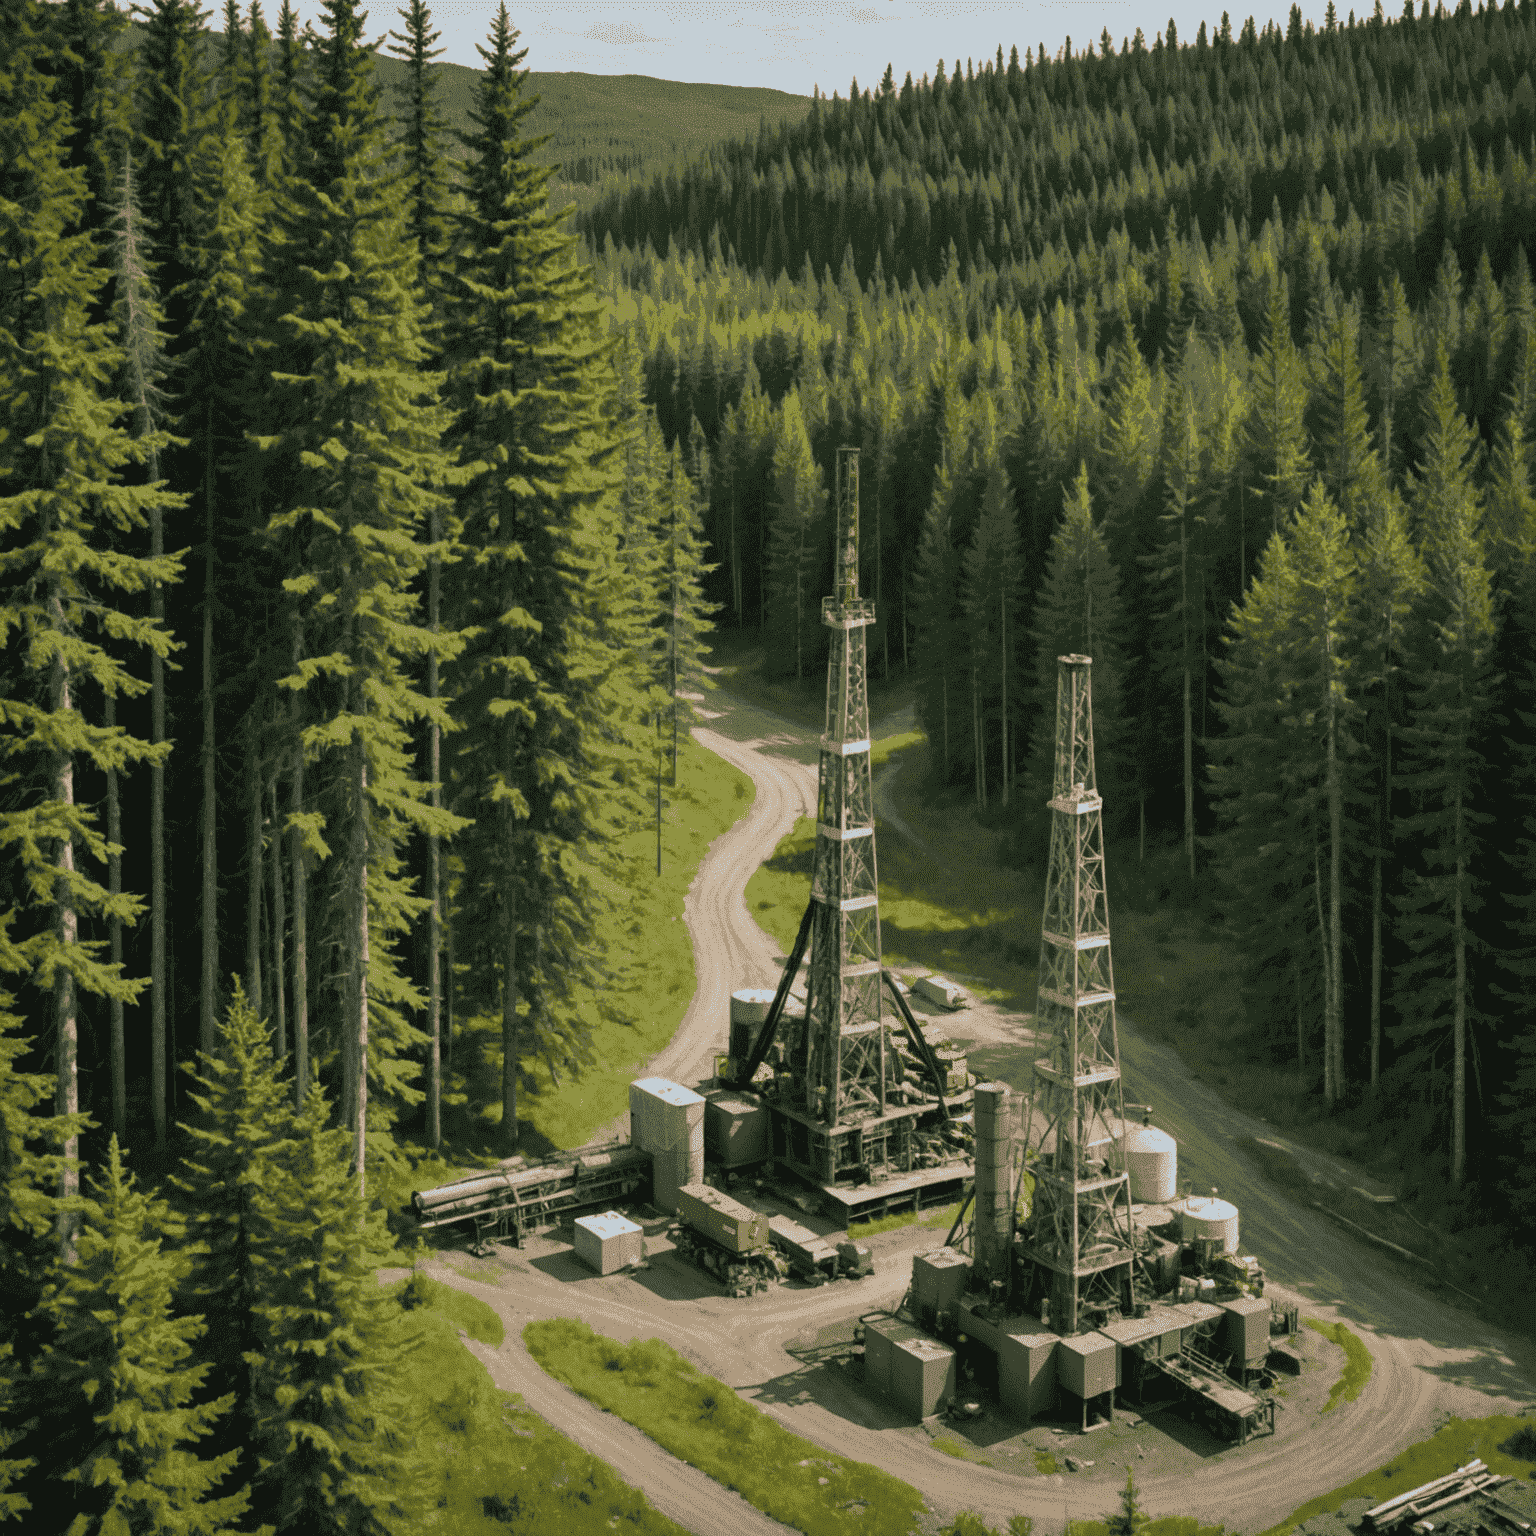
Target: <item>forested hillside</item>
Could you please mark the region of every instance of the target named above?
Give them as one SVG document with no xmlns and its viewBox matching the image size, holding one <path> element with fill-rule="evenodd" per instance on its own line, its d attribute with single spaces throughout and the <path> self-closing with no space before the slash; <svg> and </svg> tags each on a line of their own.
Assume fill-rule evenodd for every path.
<svg viewBox="0 0 1536 1536">
<path fill-rule="evenodd" d="M 1192 46 L 1167 35 L 972 65 L 818 101 L 806 122 L 703 157 L 683 173 L 601 199 L 582 219 L 615 318 L 634 324 L 662 428 L 705 482 L 724 622 L 764 626 L 780 666 L 808 674 L 823 655 L 816 600 L 831 577 L 827 493 L 838 443 L 862 446 L 865 585 L 882 617 L 870 645 L 877 669 L 911 668 L 942 772 L 1019 830 L 1021 857 L 1038 857 L 1056 653 L 1094 653 L 1100 771 L 1115 829 L 1132 852 L 1163 836 L 1182 844 L 1183 890 L 1230 937 L 1244 980 L 1243 1030 L 1257 1059 L 1296 1061 L 1326 1107 L 1367 1101 L 1414 1188 L 1461 1187 L 1467 1217 L 1536 1219 L 1531 1101 L 1536 1089 L 1536 700 L 1532 691 L 1536 526 L 1528 446 L 1536 423 L 1536 305 L 1530 269 L 1536 160 L 1536 9 L 1463 6 L 1311 25 L 1293 6 L 1287 30 L 1201 26 Z"/>
<path fill-rule="evenodd" d="M 442 1521 L 406 1464 L 413 1410 L 392 1392 L 411 1342 L 373 1272 L 390 1248 L 379 1200 L 403 1130 L 439 1146 L 445 1101 L 473 1146 L 483 1125 L 515 1151 L 520 1093 L 590 1064 L 595 1029 L 623 1009 L 637 961 L 654 946 L 624 841 L 660 804 L 660 729 L 696 684 L 702 629 L 700 501 L 677 453 L 663 449 L 632 351 L 614 351 L 589 277 L 546 199 L 551 169 L 531 164 L 524 50 L 500 9 L 451 190 L 424 5 L 404 12 L 405 90 L 398 143 L 351 0 L 329 4 L 321 36 L 301 38 L 286 0 L 268 51 L 258 4 L 210 50 L 188 0 L 155 0 L 138 49 L 121 47 L 128 18 L 108 5 L 0 0 L 0 705 L 5 763 L 0 802 L 0 1512 L 33 1530 L 422 1530 Z"/>
</svg>

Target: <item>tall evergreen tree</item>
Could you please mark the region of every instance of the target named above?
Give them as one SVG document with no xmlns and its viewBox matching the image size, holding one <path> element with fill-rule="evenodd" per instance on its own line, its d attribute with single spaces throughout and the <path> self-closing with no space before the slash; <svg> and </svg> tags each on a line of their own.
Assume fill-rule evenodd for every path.
<svg viewBox="0 0 1536 1536">
<path fill-rule="evenodd" d="M 800 678 L 813 670 L 819 658 L 821 598 L 826 594 L 830 530 L 827 492 L 813 454 L 798 391 L 792 390 L 784 397 L 779 414 L 773 460 L 773 500 L 769 550 L 771 603 L 769 643 L 780 667 Z"/>
<path fill-rule="evenodd" d="M 1266 514 L 1270 534 L 1283 528 L 1304 495 L 1310 474 L 1303 414 L 1307 398 L 1302 368 L 1290 332 L 1288 287 L 1284 277 L 1271 277 L 1265 336 L 1255 361 L 1252 383 L 1253 404 L 1245 440 L 1245 483 Z"/>
<path fill-rule="evenodd" d="M 1422 1078 L 1449 1025 L 1451 1040 L 1449 1175 L 1453 1187 L 1462 1184 L 1466 1167 L 1466 1067 L 1470 1028 L 1478 1023 L 1472 966 L 1480 947 L 1473 919 L 1482 906 L 1481 829 L 1491 818 L 1478 806 L 1485 766 L 1479 748 L 1491 705 L 1490 653 L 1495 629 L 1492 593 L 1479 533 L 1480 499 L 1471 479 L 1475 437 L 1456 403 L 1443 340 L 1438 348 L 1426 410 L 1422 460 L 1414 491 L 1413 512 L 1429 575 L 1418 614 L 1409 685 L 1415 723 L 1405 733 L 1408 758 L 1404 778 L 1414 803 L 1400 830 L 1418 854 L 1401 899 L 1401 933 L 1412 954 L 1396 973 L 1400 1024 L 1390 1033 L 1403 1048 L 1401 1070 Z"/>
<path fill-rule="evenodd" d="M 718 608 L 704 600 L 703 577 L 717 567 L 705 562 L 699 490 L 684 468 L 680 444 L 673 444 L 657 529 L 657 542 L 662 555 L 667 604 L 663 624 L 671 723 L 672 782 L 676 786 L 679 723 L 700 719 L 690 700 L 694 688 L 710 689 L 716 686 L 704 668 L 709 649 L 704 639 L 713 629 L 708 615 Z"/>
<path fill-rule="evenodd" d="M 1052 720 L 1058 656 L 1081 653 L 1093 657 L 1093 709 L 1097 772 L 1107 803 L 1114 805 L 1114 786 L 1125 781 L 1121 755 L 1124 737 L 1121 692 L 1123 676 L 1124 616 L 1117 570 L 1111 559 L 1103 529 L 1094 522 L 1088 470 L 1084 463 L 1064 504 L 1064 516 L 1053 537 L 1049 562 L 1037 597 L 1033 627 L 1034 686 L 1042 723 Z M 1055 745 L 1053 729 L 1037 730 L 1026 811 L 1033 813 L 1050 797 Z"/>
<path fill-rule="evenodd" d="M 475 938 L 463 982 L 480 1011 L 501 1015 L 502 1142 L 515 1148 L 522 1057 L 536 1048 L 578 1059 L 587 1046 L 576 994 L 596 986 L 591 935 L 620 892 L 613 882 L 611 836 L 643 812 L 633 746 L 642 706 L 616 670 L 639 636 L 615 634 L 613 611 L 624 608 L 617 499 L 610 496 L 612 457 L 621 440 L 608 423 L 611 383 L 588 268 L 570 264 L 572 242 L 546 201 L 551 168 L 530 163 L 543 139 L 526 137 L 523 124 L 539 98 L 523 94 L 528 73 L 504 7 L 498 8 L 465 144 L 466 207 L 456 220 L 448 369 L 455 446 L 469 475 L 458 499 L 463 555 L 475 573 L 460 584 L 454 624 L 473 633 L 453 672 L 460 731 L 451 769 L 459 804 L 476 822 L 465 848 L 460 931 Z"/>
<path fill-rule="evenodd" d="M 109 394 L 124 355 L 105 328 L 88 324 L 88 313 L 103 280 L 89 232 L 66 233 L 78 221 L 85 175 L 62 164 L 65 116 L 31 68 L 38 46 L 29 16 L 9 17 L 0 46 L 0 165 L 8 167 L 0 210 L 0 246 L 11 274 L 0 318 L 0 531 L 0 574 L 7 597 L 0 609 L 0 632 L 11 655 L 11 683 L 0 702 L 5 754 L 26 768 L 27 785 L 0 816 L 0 847 L 14 848 L 17 896 L 29 914 L 16 938 L 35 987 L 52 994 L 58 1114 L 75 1115 L 80 1107 L 77 1071 L 79 992 L 132 1000 L 143 986 L 99 958 L 100 944 L 80 935 L 81 913 L 131 922 L 143 909 L 136 897 L 112 894 L 76 865 L 76 847 L 102 862 L 110 853 L 89 808 L 76 797 L 76 768 L 119 769 L 135 761 L 163 762 L 166 750 L 83 719 L 80 696 L 87 683 L 111 695 L 146 691 L 114 651 L 127 645 L 164 659 L 171 641 L 156 620 L 127 612 L 123 596 L 176 578 L 178 563 L 108 546 L 107 528 L 125 536 L 144 527 L 151 513 L 180 502 L 159 484 L 133 488 L 118 483 L 122 465 L 143 460 L 165 440 L 152 434 L 133 439 L 117 422 L 125 408 Z M 59 1243 L 66 1264 L 74 1255 L 77 1141 L 69 1137 L 60 1174 Z"/>
<path fill-rule="evenodd" d="M 411 831 L 448 833 L 460 820 L 425 803 L 428 787 L 412 772 L 408 733 L 418 719 L 446 720 L 441 702 L 427 700 L 406 671 L 413 659 L 453 646 L 418 622 L 414 586 L 432 550 L 421 538 L 427 514 L 459 476 L 440 440 L 450 418 L 436 397 L 439 380 L 416 369 L 423 355 L 414 248 L 403 240 L 403 220 L 385 173 L 385 128 L 353 0 L 328 0 L 314 105 L 298 176 L 286 182 L 278 201 L 274 284 L 284 365 L 269 375 L 280 400 L 280 428 L 257 439 L 282 498 L 268 525 L 288 572 L 284 587 L 302 606 L 305 654 L 280 684 L 304 698 L 304 754 L 323 764 L 324 780 L 315 801 L 330 851 L 331 896 L 326 937 L 340 952 L 334 1015 L 342 1074 L 341 1113 L 354 1138 L 353 1165 L 364 1187 L 370 1076 L 387 1095 L 385 1111 L 422 1099 L 408 1052 L 426 1043 L 402 1011 L 421 1003 L 394 955 L 394 941 L 424 906 L 402 876 L 401 842 Z"/>
<path fill-rule="evenodd" d="M 173 1316 L 173 1292 L 190 1261 L 178 1244 L 175 1219 L 164 1201 L 136 1191 L 114 1135 L 80 1230 L 77 1264 L 61 1270 L 42 1302 L 56 1333 L 38 1361 L 34 1391 L 43 1409 L 35 1441 L 39 1466 L 50 1485 L 39 1510 L 57 1532 L 152 1530 L 170 1536 L 216 1536 L 235 1531 L 251 1500 L 247 1489 L 215 1495 L 236 1464 L 234 1452 L 203 1459 L 194 1449 L 231 1405 L 229 1397 L 194 1406 L 206 1367 L 187 1363 L 194 1340 L 205 1330 L 202 1318 Z"/>
<path fill-rule="evenodd" d="M 272 1238 L 270 1250 L 252 1254 L 260 1297 L 254 1308 L 262 1356 L 254 1372 L 260 1472 L 255 1485 L 255 1512 L 282 1533 L 328 1536 L 393 1536 L 420 1528 L 422 1511 L 407 1459 L 417 1418 L 402 1370 L 414 1340 L 401 1328 L 399 1304 L 378 1284 L 376 1267 L 391 1248 L 380 1210 L 367 1204 L 347 1171 L 352 1138 L 345 1129 L 327 1129 L 328 1108 L 317 1084 L 291 1124 L 292 1149 L 276 1159 L 272 1177 L 252 1190 L 251 1220 Z"/>
<path fill-rule="evenodd" d="M 190 1096 L 199 1113 L 185 1128 L 191 1146 L 172 1182 L 184 1198 L 190 1263 L 179 1288 L 185 1312 L 202 1314 L 208 1326 L 198 1353 L 207 1373 L 205 1392 L 232 1404 L 217 1433 L 219 1449 L 236 1453 L 243 1483 L 254 1474 L 257 1433 L 257 1377 L 264 1343 L 256 1310 L 282 1270 L 286 1257 L 267 1221 L 271 1210 L 257 1201 L 292 1151 L 292 1113 L 273 1053 L 269 1031 L 249 1006 L 238 977 L 212 1053 L 202 1053 Z"/>
</svg>

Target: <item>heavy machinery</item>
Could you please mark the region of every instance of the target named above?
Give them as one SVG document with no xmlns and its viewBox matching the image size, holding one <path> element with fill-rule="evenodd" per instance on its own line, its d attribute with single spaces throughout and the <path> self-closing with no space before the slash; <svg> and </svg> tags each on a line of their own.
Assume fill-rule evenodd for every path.
<svg viewBox="0 0 1536 1536">
<path fill-rule="evenodd" d="M 815 1286 L 839 1278 L 866 1278 L 875 1271 L 869 1247 L 847 1240 L 832 1245 L 827 1240 L 785 1216 L 775 1216 L 769 1219 L 770 1241 L 788 1263 L 790 1274 Z"/>
<path fill-rule="evenodd" d="M 771 1243 L 768 1219 L 727 1195 L 702 1183 L 683 1185 L 678 1192 L 678 1222 L 667 1231 L 681 1257 L 712 1275 L 736 1298 L 751 1295 L 788 1274 L 788 1265 Z"/>
<path fill-rule="evenodd" d="M 628 1145 L 611 1143 L 584 1148 L 559 1162 L 527 1164 L 518 1157 L 498 1168 L 412 1194 L 411 1207 L 419 1226 L 426 1230 L 460 1223 L 473 1231 L 475 1247 L 482 1250 L 492 1238 L 509 1238 L 519 1247 L 530 1228 L 567 1216 L 604 1210 L 625 1201 L 647 1198 L 651 1189 L 652 1163 L 650 1154 Z"/>
</svg>

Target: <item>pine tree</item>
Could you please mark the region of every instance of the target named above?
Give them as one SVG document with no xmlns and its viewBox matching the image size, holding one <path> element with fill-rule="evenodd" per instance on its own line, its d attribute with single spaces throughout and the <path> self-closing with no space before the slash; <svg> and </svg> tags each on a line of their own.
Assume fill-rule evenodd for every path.
<svg viewBox="0 0 1536 1536">
<path fill-rule="evenodd" d="M 40 1473 L 47 1475 L 49 1510 L 69 1532 L 151 1530 L 171 1536 L 211 1536 L 234 1531 L 249 1505 L 249 1490 L 213 1496 L 235 1467 L 235 1452 L 202 1459 L 193 1448 L 230 1408 L 229 1397 L 193 1405 L 207 1369 L 186 1362 L 205 1325 L 200 1317 L 173 1316 L 173 1292 L 191 1262 L 178 1243 L 175 1219 L 164 1201 L 137 1191 L 113 1135 L 106 1167 L 96 1179 L 78 1242 L 78 1263 L 60 1271 L 41 1304 L 56 1332 L 38 1362 L 33 1390 L 43 1412 L 36 1444 Z"/>
<path fill-rule="evenodd" d="M 320 822 L 306 826 L 331 844 L 328 938 L 339 950 L 335 1030 L 342 1068 L 341 1114 L 354 1137 L 353 1165 L 364 1186 L 370 1076 L 395 1104 L 421 1102 L 408 1052 L 427 1042 L 403 1012 L 421 1001 L 399 968 L 392 944 L 426 905 L 402 876 L 400 846 L 412 831 L 446 835 L 463 821 L 425 803 L 428 787 L 412 773 L 407 734 L 419 719 L 446 723 L 445 710 L 418 691 L 405 669 L 409 658 L 453 652 L 453 642 L 417 623 L 415 583 L 431 550 L 419 539 L 428 513 L 461 478 L 440 440 L 450 418 L 437 399 L 438 378 L 417 371 L 423 355 L 414 248 L 403 240 L 401 212 L 383 175 L 385 130 L 353 0 L 328 0 L 316 95 L 299 176 L 286 182 L 278 199 L 274 288 L 284 367 L 269 374 L 280 400 L 280 429 L 256 438 L 282 498 L 267 527 L 289 571 L 284 587 L 302 606 L 305 654 L 280 684 L 302 697 L 304 753 L 321 763 Z"/>
<path fill-rule="evenodd" d="M 1281 530 L 1302 499 L 1311 474 L 1303 416 L 1307 397 L 1301 366 L 1290 332 L 1288 287 L 1284 277 L 1271 277 L 1266 336 L 1255 361 L 1252 380 L 1253 406 L 1245 439 L 1244 482 L 1268 517 L 1269 533 Z"/>
<path fill-rule="evenodd" d="M 273 82 L 270 58 L 272 38 L 261 9 L 261 0 L 251 0 L 246 35 L 246 53 L 242 75 L 241 125 L 246 137 L 246 161 L 262 189 L 271 188 L 276 175 L 279 139 L 273 94 Z"/>
<path fill-rule="evenodd" d="M 1371 371 L 1377 406 L 1379 451 L 1388 483 L 1395 486 L 1401 484 L 1400 457 L 1395 450 L 1395 435 L 1399 428 L 1400 405 L 1417 362 L 1418 348 L 1414 320 L 1401 279 L 1395 272 L 1382 283 L 1373 338 Z"/>
<path fill-rule="evenodd" d="M 256 1311 L 285 1258 L 256 1200 L 291 1150 L 291 1111 L 266 1027 L 249 1006 L 238 977 L 212 1053 L 202 1053 L 190 1095 L 200 1114 L 184 1128 L 192 1146 L 172 1182 L 185 1198 L 187 1236 L 193 1260 L 179 1288 L 185 1311 L 202 1314 L 208 1327 L 199 1355 L 208 1368 L 208 1392 L 233 1401 L 217 1438 L 222 1448 L 239 1453 L 246 1481 L 254 1470 L 253 1449 L 256 1442 L 256 1369 L 262 1346 Z"/>
<path fill-rule="evenodd" d="M 271 1236 L 271 1247 L 252 1255 L 259 1300 L 254 1307 L 262 1357 L 254 1372 L 260 1472 L 255 1483 L 255 1512 L 282 1532 L 301 1532 L 307 1536 L 385 1536 L 420 1529 L 421 1511 L 407 1459 L 417 1418 L 402 1369 L 413 1341 L 401 1330 L 399 1305 L 378 1282 L 376 1268 L 391 1248 L 380 1210 L 368 1206 L 348 1172 L 350 1137 L 345 1129 L 327 1129 L 328 1107 L 317 1084 L 291 1124 L 292 1147 L 276 1159 L 273 1175 L 252 1191 L 252 1221 Z"/>
<path fill-rule="evenodd" d="M 1139 1536 L 1139 1532 L 1149 1523 L 1150 1517 L 1143 1513 L 1137 1500 L 1132 1471 L 1128 1466 L 1125 1487 L 1121 1495 L 1121 1510 L 1106 1517 L 1105 1523 L 1109 1536 Z"/>
<path fill-rule="evenodd" d="M 1478 1021 L 1470 963 L 1478 951 L 1477 932 L 1468 923 L 1482 907 L 1480 829 L 1492 819 L 1477 806 L 1485 766 L 1479 747 L 1491 701 L 1490 653 L 1494 636 L 1493 598 L 1479 534 L 1480 499 L 1470 477 L 1475 437 L 1456 404 L 1443 340 L 1438 344 L 1426 411 L 1422 461 L 1414 490 L 1413 515 L 1429 576 L 1417 616 L 1409 686 L 1415 724 L 1405 732 L 1409 760 L 1403 778 L 1415 802 L 1398 835 L 1412 838 L 1418 857 L 1407 873 L 1400 930 L 1412 957 L 1397 970 L 1399 1024 L 1390 1034 L 1404 1046 L 1403 1071 L 1422 1075 L 1450 1025 L 1452 1057 L 1448 1170 L 1453 1187 L 1462 1185 L 1466 1163 L 1466 1061 L 1469 1031 Z"/>
<path fill-rule="evenodd" d="M 1331 292 L 1315 318 L 1312 363 L 1313 458 L 1322 475 L 1330 497 L 1356 535 L 1362 533 L 1370 518 L 1369 510 L 1386 495 L 1386 479 L 1370 437 L 1359 358 L 1359 322 L 1355 305 L 1337 300 Z"/>
<path fill-rule="evenodd" d="M 830 535 L 827 492 L 814 459 L 798 391 L 792 389 L 784 398 L 779 415 L 773 459 L 772 525 L 769 538 L 771 618 L 769 643 L 784 671 L 792 667 L 797 680 L 813 670 L 819 661 L 821 598 L 825 595 Z"/>
<path fill-rule="evenodd" d="M 543 139 L 525 137 L 523 123 L 539 98 L 525 95 L 524 56 L 502 6 L 492 31 L 465 146 L 466 208 L 455 217 L 457 258 L 450 305 L 449 390 L 455 414 L 452 440 L 470 476 L 459 496 L 463 557 L 475 575 L 461 583 L 454 624 L 474 633 L 453 673 L 460 732 L 451 771 L 460 805 L 476 822 L 465 846 L 459 932 L 475 938 L 463 983 L 477 1008 L 501 1017 L 502 1141 L 511 1150 L 517 1143 L 517 1099 L 525 1049 L 578 1061 L 587 1048 L 578 994 L 596 995 L 592 937 L 598 920 L 622 897 L 612 869 L 612 844 L 643 814 L 635 738 L 643 706 L 619 670 L 641 643 L 614 611 L 627 612 L 610 462 L 621 441 L 608 422 L 612 387 L 587 268 L 570 264 L 572 241 L 547 203 L 548 168 L 529 163 Z"/>
<path fill-rule="evenodd" d="M 44 1148 L 61 1147 L 91 1123 L 84 1115 L 66 1118 L 37 1113 L 54 1094 L 53 1078 L 21 1069 L 34 1041 L 16 1034 L 22 1026 L 10 994 L 0 990 L 0 1293 L 7 1301 L 0 1313 L 0 1522 L 21 1517 L 33 1504 L 16 1485 L 36 1463 L 34 1457 L 8 1458 L 8 1453 L 35 1423 L 26 1409 L 26 1380 L 39 1339 L 37 1308 L 48 1268 L 50 1234 L 59 1216 L 58 1200 L 47 1191 L 59 1180 L 61 1156 Z M 0 973 L 13 974 L 26 970 L 25 959 L 8 934 L 14 914 L 0 914 Z"/>
<path fill-rule="evenodd" d="M 104 328 L 87 325 L 87 314 L 103 280 L 89 232 L 65 233 L 78 220 L 85 176 L 62 165 L 64 116 L 30 68 L 38 46 L 29 17 L 9 17 L 0 46 L 0 166 L 8 167 L 0 210 L 0 245 L 12 275 L 0 314 L 0 377 L 10 382 L 0 402 L 0 575 L 6 594 L 0 621 L 13 669 L 0 709 L 5 754 L 25 766 L 29 782 L 0 816 L 0 847 L 10 848 L 30 922 L 16 941 L 35 987 L 53 994 L 57 1113 L 71 1116 L 79 1111 L 77 1067 L 79 992 L 133 1000 L 143 986 L 99 958 L 100 943 L 80 936 L 81 913 L 130 922 L 143 910 L 136 897 L 111 894 L 76 865 L 77 846 L 101 862 L 110 854 L 88 806 L 77 802 L 75 768 L 120 769 L 135 761 L 163 761 L 166 749 L 82 720 L 79 698 L 87 681 L 107 694 L 140 695 L 146 688 L 101 641 L 167 655 L 171 640 L 153 619 L 127 613 L 119 595 L 176 579 L 178 563 L 105 546 L 108 525 L 124 536 L 144 527 L 151 513 L 180 503 L 159 484 L 131 488 L 118 483 L 120 469 L 165 443 L 153 433 L 135 440 L 115 422 L 125 408 L 107 394 L 123 358 Z M 78 1189 L 76 1138 L 69 1137 L 60 1174 L 59 1242 L 62 1260 L 72 1262 L 77 1215 L 68 1204 Z"/>
<path fill-rule="evenodd" d="M 1405 663 L 1410 616 L 1426 581 L 1423 563 L 1408 536 L 1406 512 L 1394 490 L 1376 505 L 1360 546 L 1358 591 L 1353 613 L 1355 670 L 1363 717 L 1361 736 L 1369 758 L 1368 782 L 1371 805 L 1371 915 L 1370 1082 L 1373 1091 L 1379 1084 L 1384 943 L 1384 870 L 1396 865 L 1392 808 L 1399 769 L 1393 750 L 1400 739 L 1406 702 L 1399 676 Z"/>
<path fill-rule="evenodd" d="M 671 718 L 672 785 L 676 786 L 679 719 L 692 722 L 700 718 L 689 700 L 693 688 L 711 689 L 717 686 L 704 669 L 710 650 L 704 639 L 713 629 L 708 616 L 719 607 L 704 600 L 703 577 L 718 567 L 705 563 L 701 507 L 698 489 L 684 468 L 679 444 L 673 444 L 657 529 L 657 542 L 662 554 L 667 603 L 665 614 L 663 649 L 667 660 L 667 681 Z"/>
<path fill-rule="evenodd" d="M 1115 790 L 1127 777 L 1120 758 L 1124 737 L 1122 703 L 1124 618 L 1117 571 L 1109 554 L 1104 532 L 1094 523 L 1087 465 L 1083 464 L 1064 503 L 1064 518 L 1053 536 L 1049 559 L 1036 601 L 1033 626 L 1034 689 L 1037 725 L 1032 748 L 1025 811 L 1037 828 L 1045 824 L 1038 810 L 1051 796 L 1054 765 L 1054 707 L 1058 657 L 1065 654 L 1087 654 L 1094 660 L 1092 695 L 1097 776 L 1107 805 L 1116 806 Z"/>
</svg>

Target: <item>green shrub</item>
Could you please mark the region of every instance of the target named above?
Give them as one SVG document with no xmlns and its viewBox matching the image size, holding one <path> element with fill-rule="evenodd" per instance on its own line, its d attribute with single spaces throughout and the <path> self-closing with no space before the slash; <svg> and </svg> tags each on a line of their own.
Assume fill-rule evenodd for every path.
<svg viewBox="0 0 1536 1536">
<path fill-rule="evenodd" d="M 1321 1412 L 1331 1411 L 1339 1401 L 1352 1402 L 1357 1399 L 1371 1375 L 1373 1364 L 1371 1353 L 1362 1340 L 1342 1323 L 1329 1324 L 1315 1318 L 1305 1318 L 1304 1325 L 1341 1346 L 1346 1354 L 1344 1369 L 1330 1389 L 1328 1400 Z"/>
</svg>

